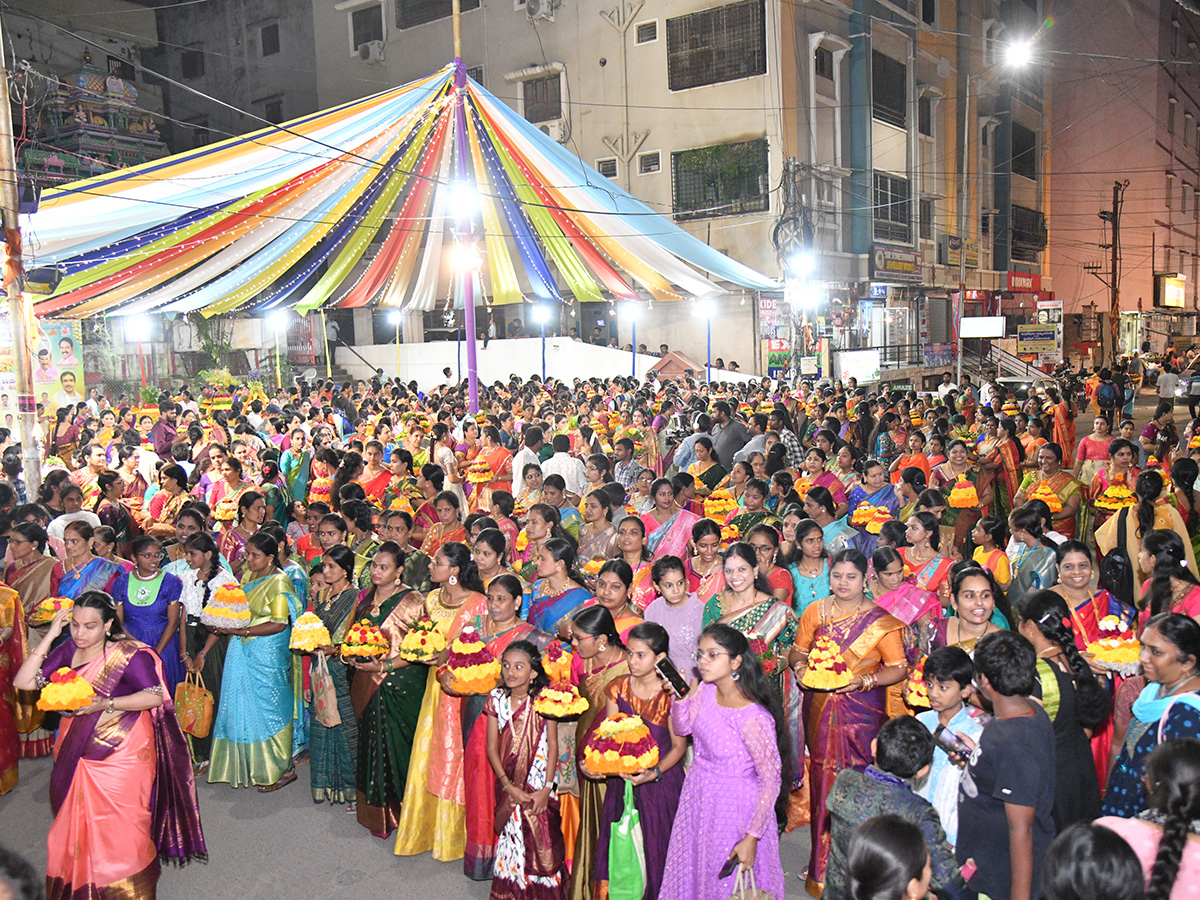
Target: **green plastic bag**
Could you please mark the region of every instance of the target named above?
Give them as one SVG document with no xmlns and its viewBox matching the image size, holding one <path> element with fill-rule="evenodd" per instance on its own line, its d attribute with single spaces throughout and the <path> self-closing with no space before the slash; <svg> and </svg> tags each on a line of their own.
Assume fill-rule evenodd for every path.
<svg viewBox="0 0 1200 900">
<path fill-rule="evenodd" d="M 633 785 L 630 781 L 625 781 L 623 814 L 611 827 L 609 846 L 608 866 L 609 900 L 642 900 L 646 883 L 646 867 L 640 817 L 634 802 Z"/>
</svg>

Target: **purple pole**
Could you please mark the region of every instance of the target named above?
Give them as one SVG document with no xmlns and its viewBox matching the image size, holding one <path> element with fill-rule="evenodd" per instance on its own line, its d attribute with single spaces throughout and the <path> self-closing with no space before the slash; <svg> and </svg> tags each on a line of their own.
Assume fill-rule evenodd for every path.
<svg viewBox="0 0 1200 900">
<path fill-rule="evenodd" d="M 473 415 L 479 412 L 479 399 L 474 288 L 474 277 L 469 271 L 454 274 L 459 279 L 464 313 L 464 326 L 467 349 L 467 362 L 469 389 L 469 410 Z M 460 56 L 455 61 L 454 83 L 456 91 L 455 109 L 456 117 L 455 151 L 456 155 L 456 178 L 463 184 L 467 183 L 471 175 L 468 163 L 468 153 L 465 104 L 465 95 L 467 78 L 465 65 Z M 460 214 L 458 220 L 460 241 L 467 235 L 466 244 L 474 244 L 471 217 Z"/>
</svg>

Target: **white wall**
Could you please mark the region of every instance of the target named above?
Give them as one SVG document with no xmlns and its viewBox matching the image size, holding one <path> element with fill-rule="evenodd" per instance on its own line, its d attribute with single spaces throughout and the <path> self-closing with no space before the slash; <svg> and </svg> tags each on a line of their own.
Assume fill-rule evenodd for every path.
<svg viewBox="0 0 1200 900">
<path fill-rule="evenodd" d="M 561 379 L 624 376 L 630 375 L 630 353 L 560 338 L 546 338 L 546 376 Z M 480 383 L 507 382 L 512 373 L 526 380 L 532 375 L 542 375 L 542 342 L 540 338 L 493 340 L 485 350 L 480 342 L 476 342 Z M 459 355 L 457 342 L 440 341 L 427 344 L 400 344 L 400 365 L 404 380 L 416 380 L 421 389 L 426 390 L 443 381 L 442 368 L 451 367 L 455 381 L 459 378 Z M 368 378 L 375 374 L 372 367 L 382 368 L 388 375 L 396 370 L 397 352 L 394 344 L 356 346 L 353 352 L 344 347 L 337 348 L 334 360 L 355 378 Z M 640 354 L 637 358 L 637 372 L 639 379 L 659 361 L 657 357 Z M 719 380 L 745 382 L 752 380 L 752 375 L 726 372 L 714 373 Z M 467 350 L 465 342 L 461 349 L 462 377 L 466 377 Z"/>
</svg>

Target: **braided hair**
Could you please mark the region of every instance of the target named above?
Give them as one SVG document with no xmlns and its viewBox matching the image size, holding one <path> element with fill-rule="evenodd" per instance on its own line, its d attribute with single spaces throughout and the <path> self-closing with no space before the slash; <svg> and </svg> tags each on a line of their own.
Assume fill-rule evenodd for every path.
<svg viewBox="0 0 1200 900">
<path fill-rule="evenodd" d="M 1141 542 L 1142 547 L 1154 560 L 1151 584 L 1148 593 L 1151 615 L 1169 611 L 1174 601 L 1173 590 L 1173 578 L 1193 584 L 1200 584 L 1196 577 L 1187 566 L 1186 548 L 1182 539 L 1174 530 L 1158 529 L 1145 532 Z"/>
<path fill-rule="evenodd" d="M 1138 475 L 1135 484 L 1135 493 L 1138 499 L 1136 510 L 1137 525 L 1139 533 L 1144 536 L 1149 534 L 1155 529 L 1155 502 L 1162 492 L 1164 484 L 1161 473 L 1148 469 Z"/>
<path fill-rule="evenodd" d="M 1077 649 L 1070 624 L 1070 609 L 1060 594 L 1049 590 L 1041 590 L 1029 594 L 1019 602 L 1017 611 L 1022 621 L 1031 623 L 1045 638 L 1061 648 L 1071 669 L 1075 685 L 1077 714 L 1080 724 L 1085 728 L 1096 728 L 1108 718 L 1111 706 L 1108 696 Z"/>
<path fill-rule="evenodd" d="M 1146 895 L 1147 900 L 1168 900 L 1177 877 L 1192 821 L 1200 817 L 1200 739 L 1185 737 L 1161 743 L 1148 757 L 1147 768 L 1150 808 L 1165 818 L 1161 823 L 1162 835 L 1150 875 Z"/>
</svg>

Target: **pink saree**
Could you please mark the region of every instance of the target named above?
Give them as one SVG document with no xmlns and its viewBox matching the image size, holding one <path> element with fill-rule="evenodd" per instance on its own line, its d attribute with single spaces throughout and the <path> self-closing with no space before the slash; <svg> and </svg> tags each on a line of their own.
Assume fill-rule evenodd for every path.
<svg viewBox="0 0 1200 900">
<path fill-rule="evenodd" d="M 682 559 L 689 558 L 688 545 L 691 539 L 692 527 L 700 517 L 691 511 L 680 509 L 666 524 L 659 525 L 652 512 L 648 512 L 641 517 L 647 531 L 647 545 L 653 559 L 668 555 L 673 555 Z"/>
</svg>

